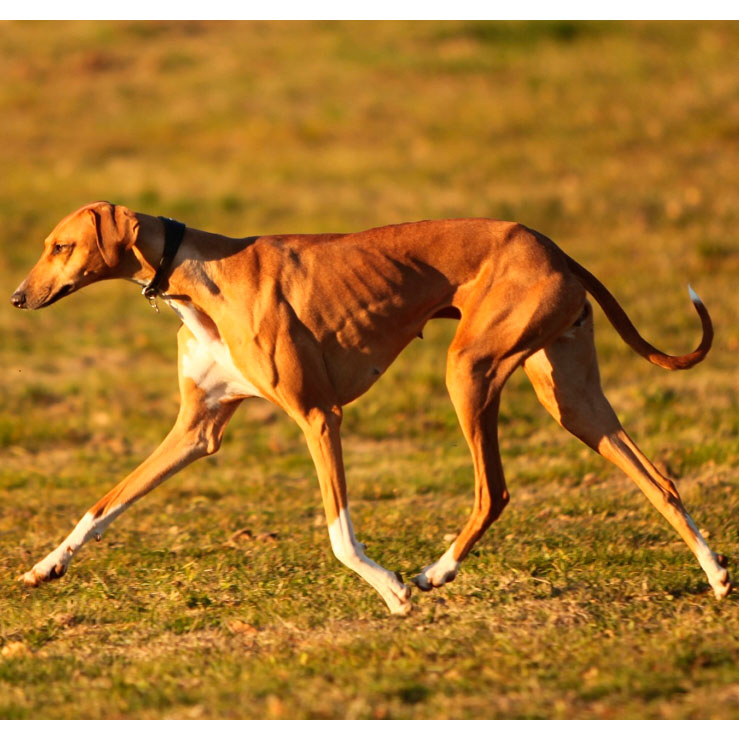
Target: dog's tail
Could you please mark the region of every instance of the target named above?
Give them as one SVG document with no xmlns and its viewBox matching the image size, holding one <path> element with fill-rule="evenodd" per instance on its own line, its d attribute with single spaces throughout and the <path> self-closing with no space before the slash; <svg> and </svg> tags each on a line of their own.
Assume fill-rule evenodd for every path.
<svg viewBox="0 0 739 739">
<path fill-rule="evenodd" d="M 711 347 L 713 338 L 713 327 L 709 313 L 698 295 L 689 286 L 689 294 L 701 321 L 703 334 L 700 344 L 693 352 L 680 356 L 672 356 L 659 351 L 642 337 L 616 299 L 600 281 L 586 269 L 565 254 L 572 273 L 599 304 L 607 317 L 621 337 L 632 349 L 650 362 L 666 369 L 688 369 L 704 359 Z"/>
</svg>

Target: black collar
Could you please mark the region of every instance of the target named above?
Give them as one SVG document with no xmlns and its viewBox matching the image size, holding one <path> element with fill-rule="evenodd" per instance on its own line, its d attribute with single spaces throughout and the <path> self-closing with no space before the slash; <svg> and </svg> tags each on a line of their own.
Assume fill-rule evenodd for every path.
<svg viewBox="0 0 739 739">
<path fill-rule="evenodd" d="M 185 224 L 170 218 L 158 216 L 163 223 L 165 231 L 165 241 L 162 256 L 153 278 L 142 290 L 142 294 L 155 306 L 155 298 L 161 294 L 161 284 L 168 276 L 169 271 L 182 241 L 186 228 Z"/>
</svg>

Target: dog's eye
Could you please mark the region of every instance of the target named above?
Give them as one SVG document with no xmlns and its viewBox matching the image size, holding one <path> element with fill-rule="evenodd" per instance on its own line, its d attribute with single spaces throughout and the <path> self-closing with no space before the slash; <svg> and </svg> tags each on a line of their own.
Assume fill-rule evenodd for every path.
<svg viewBox="0 0 739 739">
<path fill-rule="evenodd" d="M 55 243 L 52 249 L 52 254 L 55 255 L 59 254 L 66 249 L 70 248 L 70 244 L 59 243 Z"/>
</svg>

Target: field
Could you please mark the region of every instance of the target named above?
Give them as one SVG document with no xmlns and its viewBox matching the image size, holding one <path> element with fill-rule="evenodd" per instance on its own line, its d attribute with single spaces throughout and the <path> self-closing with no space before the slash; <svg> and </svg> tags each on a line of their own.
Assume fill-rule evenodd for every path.
<svg viewBox="0 0 739 739">
<path fill-rule="evenodd" d="M 739 166 L 739 25 L 730 23 L 459 23 L 3 23 L 0 28 L 0 364 L 0 718 L 739 718 L 739 611 L 736 594 L 717 604 L 691 553 L 627 478 L 556 425 L 537 401 L 523 372 L 515 373 L 502 398 L 501 446 L 512 502 L 469 557 L 455 582 L 430 594 L 414 591 L 411 616 L 392 619 L 377 594 L 331 555 L 314 470 L 299 431 L 281 411 L 260 400 L 246 402 L 232 421 L 220 454 L 194 464 L 141 501 L 79 555 L 64 578 L 37 590 L 25 590 L 15 579 L 60 541 L 87 508 L 152 451 L 177 415 L 175 317 L 169 310 L 155 315 L 132 283 L 100 283 L 44 311 L 20 313 L 7 300 L 39 255 L 43 238 L 61 217 L 86 202 L 104 199 L 229 235 L 346 230 L 424 218 L 483 216 L 517 220 L 547 234 L 609 286 L 647 339 L 672 354 L 695 347 L 700 327 L 685 290 L 688 279 L 712 312 L 717 338 L 707 361 L 686 373 L 667 373 L 633 354 L 596 308 L 596 335 L 605 390 L 629 433 L 670 474 L 713 549 L 739 562 L 739 271 L 737 185 Z M 370 555 L 408 579 L 438 556 L 465 519 L 472 501 L 472 465 L 444 386 L 445 350 L 457 325 L 435 320 L 368 394 L 345 409 L 344 447 L 354 524 Z"/>
</svg>

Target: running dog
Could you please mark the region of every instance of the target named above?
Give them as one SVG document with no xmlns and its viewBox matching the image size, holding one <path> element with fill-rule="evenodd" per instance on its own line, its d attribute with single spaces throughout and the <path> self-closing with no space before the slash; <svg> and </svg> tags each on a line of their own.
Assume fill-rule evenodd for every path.
<svg viewBox="0 0 739 739">
<path fill-rule="evenodd" d="M 691 289 L 690 294 L 703 326 L 699 348 L 683 356 L 668 356 L 645 342 L 609 290 L 545 236 L 519 224 L 485 219 L 436 220 L 387 226 L 353 234 L 285 235 L 236 239 L 192 229 L 174 220 L 142 214 L 105 202 L 95 202 L 66 216 L 47 237 L 42 256 L 10 300 L 18 308 L 39 309 L 94 282 L 121 277 L 138 283 L 154 306 L 158 297 L 180 316 L 178 369 L 181 406 L 174 427 L 152 455 L 89 509 L 63 543 L 19 579 L 31 586 L 63 576 L 73 555 L 91 538 L 99 539 L 110 523 L 136 501 L 186 465 L 218 450 L 228 421 L 244 398 L 262 397 L 282 408 L 302 429 L 316 467 L 333 554 L 376 589 L 393 614 L 409 613 L 411 589 L 399 576 L 369 559 L 356 539 L 349 514 L 340 437 L 342 406 L 365 393 L 431 318 L 449 317 L 460 321 L 447 355 L 446 384 L 474 462 L 475 496 L 471 514 L 447 552 L 412 579 L 422 591 L 453 581 L 462 561 L 509 500 L 499 453 L 497 430 L 500 394 L 511 373 L 522 364 L 542 404 L 562 426 L 624 471 L 682 537 L 701 565 L 717 598 L 728 595 L 731 585 L 725 559 L 712 551 L 684 507 L 674 484 L 657 470 L 624 431 L 601 388 L 594 342 L 590 293 L 627 345 L 647 360 L 666 369 L 688 369 L 705 358 L 714 334 L 707 309 Z"/>
</svg>

